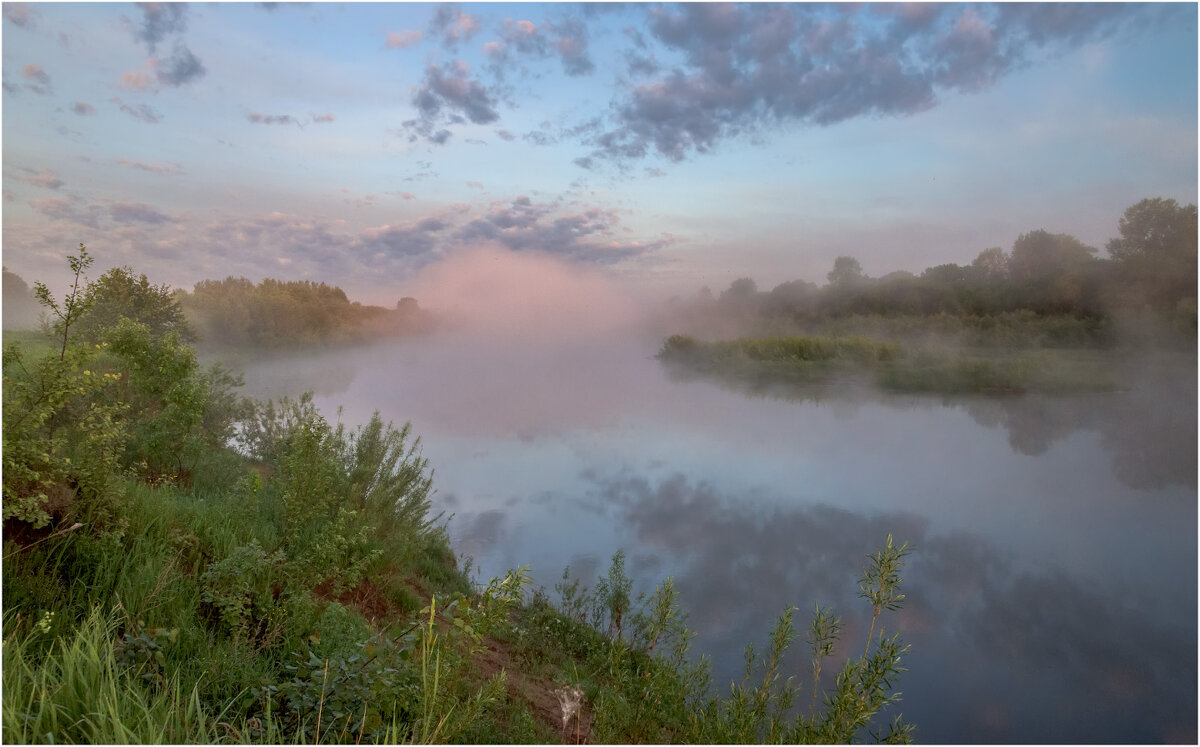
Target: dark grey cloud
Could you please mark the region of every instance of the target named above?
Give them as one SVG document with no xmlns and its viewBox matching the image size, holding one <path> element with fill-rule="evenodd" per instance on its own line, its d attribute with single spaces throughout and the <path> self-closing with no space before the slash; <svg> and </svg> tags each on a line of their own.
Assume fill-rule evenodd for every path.
<svg viewBox="0 0 1200 747">
<path fill-rule="evenodd" d="M 148 51 L 152 56 L 155 52 L 157 45 L 170 35 L 182 33 L 186 28 L 187 22 L 186 15 L 188 6 L 184 3 L 172 3 L 147 2 L 136 4 L 142 15 L 141 25 L 132 29 L 135 39 L 146 44 Z"/>
<path fill-rule="evenodd" d="M 406 121 L 403 126 L 409 131 L 410 142 L 422 138 L 437 144 L 442 144 L 450 138 L 450 131 L 443 124 L 461 124 L 467 121 L 476 124 L 488 124 L 498 120 L 497 99 L 491 91 L 476 79 L 472 78 L 470 68 L 464 61 L 456 60 L 444 68 L 436 64 L 431 64 L 426 68 L 424 80 L 413 92 L 412 101 L 419 111 L 419 119 Z"/>
<path fill-rule="evenodd" d="M 142 223 L 159 224 L 169 222 L 171 218 L 152 206 L 144 203 L 115 203 L 109 207 L 109 215 L 116 223 Z"/>
<path fill-rule="evenodd" d="M 353 244 L 355 250 L 363 257 L 381 259 L 387 258 L 394 259 L 429 258 L 435 254 L 439 241 L 439 236 L 444 233 L 449 226 L 441 217 L 431 217 L 410 224 L 400 225 L 387 225 L 365 231 L 356 238 Z"/>
<path fill-rule="evenodd" d="M 17 26 L 23 28 L 32 28 L 36 26 L 37 19 L 41 17 L 39 12 L 30 8 L 24 3 L 17 3 L 7 2 L 3 4 L 3 18 Z"/>
<path fill-rule="evenodd" d="M 457 230 L 454 237 L 457 242 L 465 244 L 487 241 L 499 243 L 514 251 L 537 250 L 580 261 L 598 264 L 610 264 L 658 250 L 672 242 L 666 237 L 648 242 L 621 240 L 618 236 L 621 227 L 619 213 L 615 210 L 587 206 L 575 212 L 567 212 L 555 203 L 536 203 L 523 194 L 512 201 L 494 203 L 486 214 L 467 223 Z"/>
<path fill-rule="evenodd" d="M 72 111 L 76 114 L 82 116 L 96 115 L 96 110 L 90 103 L 79 101 L 72 106 Z"/>
<path fill-rule="evenodd" d="M 181 45 L 175 47 L 171 56 L 161 61 L 156 70 L 156 77 L 161 83 L 172 86 L 180 86 L 202 78 L 207 72 L 200 60 L 185 46 Z"/>
<path fill-rule="evenodd" d="M 980 91 L 1041 55 L 1057 53 L 1111 35 L 1157 11 L 1138 5 L 1093 4 L 907 5 L 735 5 L 702 3 L 674 6 L 646 5 L 648 39 L 636 28 L 625 31 L 632 47 L 626 52 L 627 76 L 644 80 L 614 102 L 615 115 L 601 131 L 584 139 L 596 148 L 593 155 L 622 161 L 656 154 L 674 161 L 709 151 L 724 140 L 786 125 L 828 125 L 863 116 L 905 116 L 925 110 L 937 104 L 939 93 Z M 658 61 L 658 48 L 683 61 L 668 67 Z"/>
<path fill-rule="evenodd" d="M 156 123 L 160 122 L 162 118 L 162 114 L 153 108 L 145 104 L 131 105 L 124 102 L 118 97 L 114 97 L 108 100 L 118 105 L 121 111 L 126 113 L 136 119 L 149 123 Z"/>
</svg>

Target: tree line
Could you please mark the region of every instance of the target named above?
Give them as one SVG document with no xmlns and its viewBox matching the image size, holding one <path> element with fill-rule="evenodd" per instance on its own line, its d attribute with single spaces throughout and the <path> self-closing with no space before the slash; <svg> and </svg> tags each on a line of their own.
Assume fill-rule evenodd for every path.
<svg viewBox="0 0 1200 747">
<path fill-rule="evenodd" d="M 117 266 L 87 285 L 89 312 L 79 320 L 80 330 L 92 338 L 124 317 L 147 325 L 156 337 L 175 330 L 181 342 L 264 348 L 300 345 L 359 341 L 378 337 L 420 333 L 433 328 L 433 317 L 411 297 L 401 298 L 393 309 L 350 301 L 343 289 L 320 282 L 265 279 L 256 284 L 243 277 L 201 281 L 189 292 L 151 283 L 145 274 L 138 274 L 129 268 Z M 41 309 L 36 296 L 22 278 L 4 268 L 4 326 L 9 329 L 36 327 Z"/>
<path fill-rule="evenodd" d="M 1098 257 L 1098 250 L 1067 234 L 1038 229 L 1019 235 L 1008 252 L 999 246 L 982 250 L 970 264 L 944 264 L 928 268 L 919 275 L 901 270 L 878 277 L 867 276 L 856 257 L 838 256 L 824 286 L 802 280 L 783 282 L 769 291 L 760 291 L 752 278 L 737 278 L 717 298 L 705 288 L 697 297 L 681 303 L 686 312 L 752 320 L 800 323 L 857 316 L 895 316 L 928 317 L 940 315 L 975 317 L 1021 314 L 1099 321 L 1133 317 L 1159 322 L 1187 339 L 1195 337 L 1197 310 L 1197 207 L 1193 204 L 1182 206 L 1172 199 L 1145 199 L 1126 209 L 1118 224 L 1118 236 L 1107 243 L 1107 258 Z"/>
</svg>

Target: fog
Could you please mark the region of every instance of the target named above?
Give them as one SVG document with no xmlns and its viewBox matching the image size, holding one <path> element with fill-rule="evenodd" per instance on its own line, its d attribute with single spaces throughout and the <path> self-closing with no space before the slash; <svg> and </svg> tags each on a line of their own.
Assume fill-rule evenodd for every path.
<svg viewBox="0 0 1200 747">
<path fill-rule="evenodd" d="M 674 575 L 701 652 L 712 654 L 719 687 L 740 673 L 742 646 L 762 640 L 785 605 L 833 604 L 846 619 L 846 647 L 861 649 L 865 603 L 853 597 L 863 558 L 890 534 L 915 546 L 906 578 L 907 607 L 884 624 L 913 644 L 900 711 L 917 724 L 919 741 L 1194 741 L 1196 737 L 1196 401 L 1194 356 L 1148 369 L 1128 391 L 1086 396 L 957 397 L 887 395 L 865 386 L 738 387 L 672 375 L 654 357 L 665 331 L 651 320 L 655 307 L 600 273 L 575 269 L 551 257 L 482 247 L 431 266 L 402 292 L 454 321 L 449 327 L 425 336 L 314 354 L 277 356 L 245 365 L 247 395 L 267 397 L 313 390 L 324 413 L 356 425 L 378 410 L 386 420 L 411 422 L 435 471 L 435 508 L 446 511 L 453 544 L 483 578 L 528 564 L 536 583 L 551 588 L 567 565 L 590 586 L 616 549 L 625 548 L 638 592 Z M 796 651 L 795 674 L 803 675 L 803 651 Z"/>
</svg>

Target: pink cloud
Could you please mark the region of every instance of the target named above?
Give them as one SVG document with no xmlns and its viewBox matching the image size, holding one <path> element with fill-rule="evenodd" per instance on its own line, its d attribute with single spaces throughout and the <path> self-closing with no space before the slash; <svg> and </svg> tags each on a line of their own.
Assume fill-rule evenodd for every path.
<svg viewBox="0 0 1200 747">
<path fill-rule="evenodd" d="M 385 44 L 386 48 L 403 49 L 414 46 L 420 42 L 422 37 L 422 32 L 418 30 L 407 30 L 399 32 L 389 32 Z"/>
<path fill-rule="evenodd" d="M 119 84 L 121 88 L 136 90 L 146 90 L 150 88 L 152 84 L 152 79 L 146 73 L 140 72 L 127 72 L 122 74 Z"/>
</svg>

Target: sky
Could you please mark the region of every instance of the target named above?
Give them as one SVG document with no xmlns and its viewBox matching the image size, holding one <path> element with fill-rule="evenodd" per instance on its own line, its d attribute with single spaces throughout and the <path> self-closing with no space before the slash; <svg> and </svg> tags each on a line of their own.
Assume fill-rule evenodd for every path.
<svg viewBox="0 0 1200 747">
<path fill-rule="evenodd" d="M 1196 4 L 748 4 L 20 3 L 4 2 L 2 28 L 3 264 L 29 282 L 62 278 L 66 254 L 83 242 L 97 259 L 91 275 L 121 265 L 178 288 L 229 276 L 322 281 L 343 286 L 354 300 L 391 305 L 426 277 L 471 258 L 529 257 L 612 280 L 651 296 L 685 295 L 750 276 L 763 291 L 796 278 L 822 283 L 836 256 L 854 255 L 869 276 L 971 259 L 1036 228 L 1071 234 L 1102 251 L 1125 209 L 1145 197 L 1197 200 L 1197 8 Z M 526 262 L 516 261 L 502 275 L 518 285 Z M 530 272 L 530 284 L 555 275 Z"/>
</svg>

